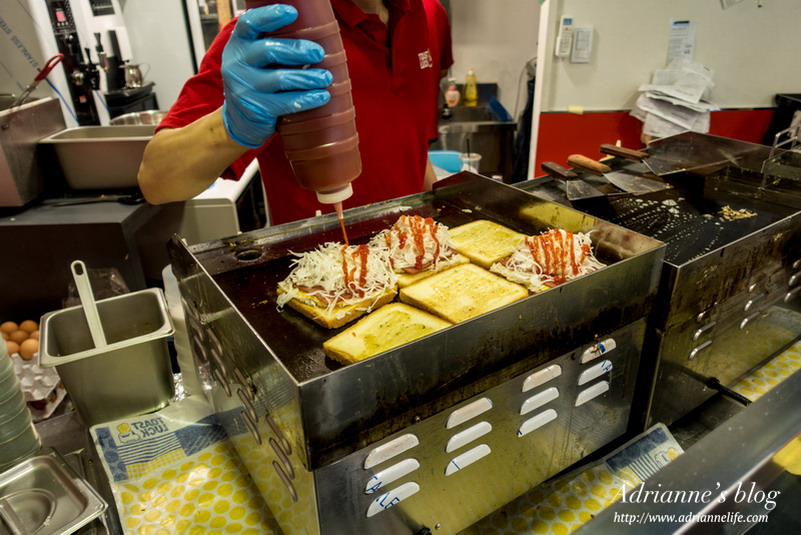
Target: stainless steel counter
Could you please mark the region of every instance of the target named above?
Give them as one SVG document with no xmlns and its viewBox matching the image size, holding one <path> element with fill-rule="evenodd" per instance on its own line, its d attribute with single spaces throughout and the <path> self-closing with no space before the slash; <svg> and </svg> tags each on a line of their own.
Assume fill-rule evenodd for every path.
<svg viewBox="0 0 801 535">
<path fill-rule="evenodd" d="M 108 505 L 104 514 L 75 533 L 79 535 L 120 535 L 124 533 L 121 527 L 112 492 L 96 451 L 91 441 L 88 429 L 75 411 L 70 410 L 37 423 L 36 428 L 42 439 L 43 451 L 54 450 L 74 470 L 77 475 L 85 480 L 98 492 Z"/>
<path fill-rule="evenodd" d="M 644 488 L 650 490 L 715 490 L 717 497 L 726 488 L 731 499 L 724 504 L 682 503 L 617 503 L 606 508 L 575 533 L 591 535 L 610 533 L 674 533 L 681 529 L 689 533 L 720 533 L 726 535 L 737 533 L 791 533 L 801 525 L 801 513 L 797 506 L 801 497 L 801 477 L 791 474 L 772 461 L 774 454 L 801 431 L 801 414 L 797 409 L 801 400 L 801 372 L 797 372 L 747 407 L 723 394 L 715 397 L 695 412 L 672 426 L 671 431 L 685 452 L 645 482 Z M 83 535 L 122 535 L 123 531 L 109 484 L 86 427 L 76 414 L 70 411 L 36 424 L 45 446 L 58 452 L 77 473 L 91 484 L 110 505 L 104 516 L 79 531 Z M 735 515 L 764 514 L 764 504 L 741 495 L 737 504 L 737 489 L 748 491 L 754 482 L 753 494 L 762 490 L 764 496 L 773 496 L 777 505 L 768 513 L 768 520 L 749 524 L 723 525 L 712 523 L 668 522 L 653 516 L 647 522 L 644 515 L 675 515 L 707 514 Z M 464 531 L 464 535 L 492 533 L 498 517 L 503 517 L 503 509 Z M 548 501 L 534 502 L 540 494 L 535 489 L 523 496 L 528 508 L 548 506 Z M 509 532 L 522 534 L 535 533 L 533 521 L 525 525 L 516 521 Z M 590 460 L 585 466 L 572 467 L 579 472 L 592 465 Z M 277 527 L 266 535 L 281 535 Z"/>
<path fill-rule="evenodd" d="M 723 422 L 693 445 L 683 454 L 645 482 L 642 489 L 660 492 L 646 499 L 647 503 L 641 503 L 631 495 L 603 511 L 576 533 L 599 535 L 610 534 L 621 535 L 647 532 L 651 534 L 672 533 L 744 533 L 752 529 L 761 533 L 796 533 L 801 527 L 801 513 L 798 509 L 798 498 L 801 494 L 801 477 L 790 473 L 777 461 L 776 454 L 795 438 L 798 457 L 797 438 L 801 432 L 801 372 L 796 372 L 762 397 Z M 697 499 L 680 500 L 676 493 L 698 491 Z M 719 515 L 729 521 L 713 521 L 713 515 Z M 754 515 L 751 522 L 746 521 L 748 515 Z M 769 524 L 759 515 L 767 515 Z M 707 515 L 700 519 L 691 515 Z M 692 517 L 697 520 L 678 520 Z"/>
</svg>

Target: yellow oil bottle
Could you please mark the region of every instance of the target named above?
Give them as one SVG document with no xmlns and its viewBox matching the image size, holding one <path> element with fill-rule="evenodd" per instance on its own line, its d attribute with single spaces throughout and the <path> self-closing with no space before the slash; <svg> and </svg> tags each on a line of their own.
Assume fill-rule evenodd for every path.
<svg viewBox="0 0 801 535">
<path fill-rule="evenodd" d="M 463 102 L 465 106 L 476 106 L 478 102 L 477 78 L 473 68 L 471 67 L 468 71 L 465 82 L 463 98 Z"/>
</svg>

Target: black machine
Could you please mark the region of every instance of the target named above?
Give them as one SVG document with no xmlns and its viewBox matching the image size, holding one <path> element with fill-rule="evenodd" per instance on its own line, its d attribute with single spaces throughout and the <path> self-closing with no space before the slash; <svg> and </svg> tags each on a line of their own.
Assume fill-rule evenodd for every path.
<svg viewBox="0 0 801 535">
<path fill-rule="evenodd" d="M 101 124 L 101 119 L 92 93 L 101 89 L 101 76 L 105 76 L 105 91 L 103 95 L 111 118 L 130 112 L 158 108 L 152 82 L 133 88 L 126 87 L 123 65 L 125 64 L 120 47 L 117 34 L 114 30 L 107 30 L 112 49 L 110 54 L 104 49 L 101 32 L 94 32 L 94 61 L 91 47 L 80 41 L 69 0 L 46 0 L 52 28 L 59 52 L 64 54 L 64 67 L 68 82 L 71 100 L 80 126 Z M 89 0 L 93 16 L 114 15 L 114 6 L 107 0 Z"/>
</svg>

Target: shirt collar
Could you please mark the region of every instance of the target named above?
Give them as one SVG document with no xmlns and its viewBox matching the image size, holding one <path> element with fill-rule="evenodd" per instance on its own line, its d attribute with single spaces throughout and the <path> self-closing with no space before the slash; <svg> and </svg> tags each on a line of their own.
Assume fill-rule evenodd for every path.
<svg viewBox="0 0 801 535">
<path fill-rule="evenodd" d="M 359 24 L 367 19 L 368 15 L 364 12 L 350 0 L 331 0 L 331 4 L 337 16 L 347 25 L 351 27 L 355 27 Z M 391 15 L 395 10 L 402 14 L 410 10 L 410 0 L 390 0 L 387 2 Z"/>
</svg>

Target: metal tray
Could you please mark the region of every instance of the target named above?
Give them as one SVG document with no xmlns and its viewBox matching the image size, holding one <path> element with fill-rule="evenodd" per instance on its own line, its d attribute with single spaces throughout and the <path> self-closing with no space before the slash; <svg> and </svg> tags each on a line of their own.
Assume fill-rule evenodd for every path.
<svg viewBox="0 0 801 535">
<path fill-rule="evenodd" d="M 37 363 L 43 368 L 56 368 L 74 404 L 86 423 L 90 425 L 156 410 L 165 406 L 172 396 L 174 387 L 171 370 L 168 341 L 174 330 L 162 289 L 150 288 L 97 301 L 98 310 L 108 342 L 107 346 L 95 347 L 81 305 L 45 313 L 40 322 L 42 335 Z M 103 377 L 102 382 L 90 378 Z"/>
<path fill-rule="evenodd" d="M 107 504 L 85 481 L 72 477 L 65 467 L 51 456 L 39 456 L 27 460 L 0 475 L 0 535 L 44 535 L 69 534 L 90 522 L 105 511 Z"/>
<path fill-rule="evenodd" d="M 84 126 L 66 129 L 41 140 L 40 144 L 53 147 L 59 161 L 65 180 L 70 188 L 78 190 L 113 189 L 135 188 L 138 186 L 137 173 L 146 145 L 153 136 L 155 125 L 121 125 L 119 126 Z"/>
</svg>

